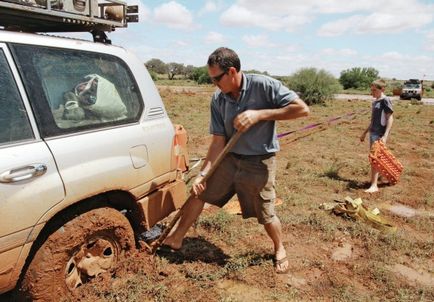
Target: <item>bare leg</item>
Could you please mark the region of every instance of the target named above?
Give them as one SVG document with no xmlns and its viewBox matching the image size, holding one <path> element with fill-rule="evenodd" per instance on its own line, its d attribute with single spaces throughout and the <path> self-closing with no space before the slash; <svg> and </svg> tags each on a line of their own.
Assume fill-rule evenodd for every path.
<svg viewBox="0 0 434 302">
<path fill-rule="evenodd" d="M 378 186 L 378 182 L 379 172 L 373 167 L 371 167 L 371 184 L 370 188 L 369 188 L 364 192 L 371 193 L 377 192 L 379 191 Z"/>
<path fill-rule="evenodd" d="M 183 239 L 186 234 L 188 230 L 196 220 L 202 211 L 204 206 L 204 202 L 194 197 L 190 197 L 187 201 L 183 208 L 183 212 L 179 221 L 175 228 L 164 241 L 164 243 L 174 249 L 180 249 L 182 246 Z"/>
<path fill-rule="evenodd" d="M 286 258 L 287 257 L 285 248 L 284 247 L 282 239 L 282 233 L 280 220 L 276 217 L 276 218 L 273 222 L 268 224 L 264 224 L 264 227 L 268 235 L 273 241 L 275 254 L 275 259 L 277 263 L 276 268 L 276 272 L 280 273 L 288 271 L 289 263 Z M 286 261 L 284 260 L 282 259 L 286 259 Z"/>
</svg>

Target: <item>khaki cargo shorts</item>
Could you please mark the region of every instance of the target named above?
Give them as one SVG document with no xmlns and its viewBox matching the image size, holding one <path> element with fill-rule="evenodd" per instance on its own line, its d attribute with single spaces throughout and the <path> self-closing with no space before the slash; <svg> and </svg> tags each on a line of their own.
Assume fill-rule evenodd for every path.
<svg viewBox="0 0 434 302">
<path fill-rule="evenodd" d="M 228 153 L 214 173 L 207 181 L 205 191 L 199 195 L 199 199 L 222 208 L 236 193 L 239 200 L 243 218 L 247 218 L 256 217 L 259 224 L 267 224 L 272 222 L 277 218 L 274 207 L 275 189 L 276 160 L 274 154 L 260 155 L 239 155 L 232 153 Z"/>
</svg>

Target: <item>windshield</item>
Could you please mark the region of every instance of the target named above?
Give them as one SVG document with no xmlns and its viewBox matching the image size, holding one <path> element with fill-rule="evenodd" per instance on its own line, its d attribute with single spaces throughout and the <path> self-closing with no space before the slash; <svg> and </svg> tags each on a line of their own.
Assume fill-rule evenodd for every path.
<svg viewBox="0 0 434 302">
<path fill-rule="evenodd" d="M 420 88 L 420 84 L 416 84 L 410 83 L 408 84 L 404 84 L 404 88 L 418 89 Z"/>
</svg>

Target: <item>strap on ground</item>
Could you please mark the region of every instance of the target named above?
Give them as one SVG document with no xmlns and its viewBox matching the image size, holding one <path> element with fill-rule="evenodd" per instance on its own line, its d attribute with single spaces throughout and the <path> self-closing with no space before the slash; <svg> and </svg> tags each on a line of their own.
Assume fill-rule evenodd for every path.
<svg viewBox="0 0 434 302">
<path fill-rule="evenodd" d="M 322 209 L 331 211 L 337 215 L 344 215 L 356 220 L 361 220 L 368 223 L 375 228 L 383 232 L 392 233 L 396 232 L 397 228 L 388 222 L 383 218 L 379 215 L 379 211 L 377 208 L 370 210 L 364 205 L 362 199 L 360 198 L 353 199 L 347 196 L 344 202 L 335 200 L 335 203 L 324 203 L 320 205 L 321 210 Z"/>
</svg>

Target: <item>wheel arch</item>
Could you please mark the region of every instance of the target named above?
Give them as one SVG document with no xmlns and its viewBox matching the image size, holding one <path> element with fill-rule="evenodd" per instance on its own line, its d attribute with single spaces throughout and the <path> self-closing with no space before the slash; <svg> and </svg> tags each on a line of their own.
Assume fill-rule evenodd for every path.
<svg viewBox="0 0 434 302">
<path fill-rule="evenodd" d="M 10 281 L 11 285 L 15 282 L 15 290 L 19 286 L 28 268 L 36 253 L 49 236 L 69 221 L 82 214 L 97 208 L 108 207 L 115 209 L 122 213 L 128 220 L 133 230 L 134 234 L 137 234 L 143 230 L 143 225 L 141 222 L 143 218 L 137 203 L 133 196 L 127 192 L 123 191 L 110 191 L 84 199 L 67 206 L 54 214 L 44 225 L 40 230 L 38 234 L 34 234 L 35 238 L 28 253 L 26 253 L 24 248 Z M 18 263 L 24 263 L 21 265 Z"/>
</svg>

